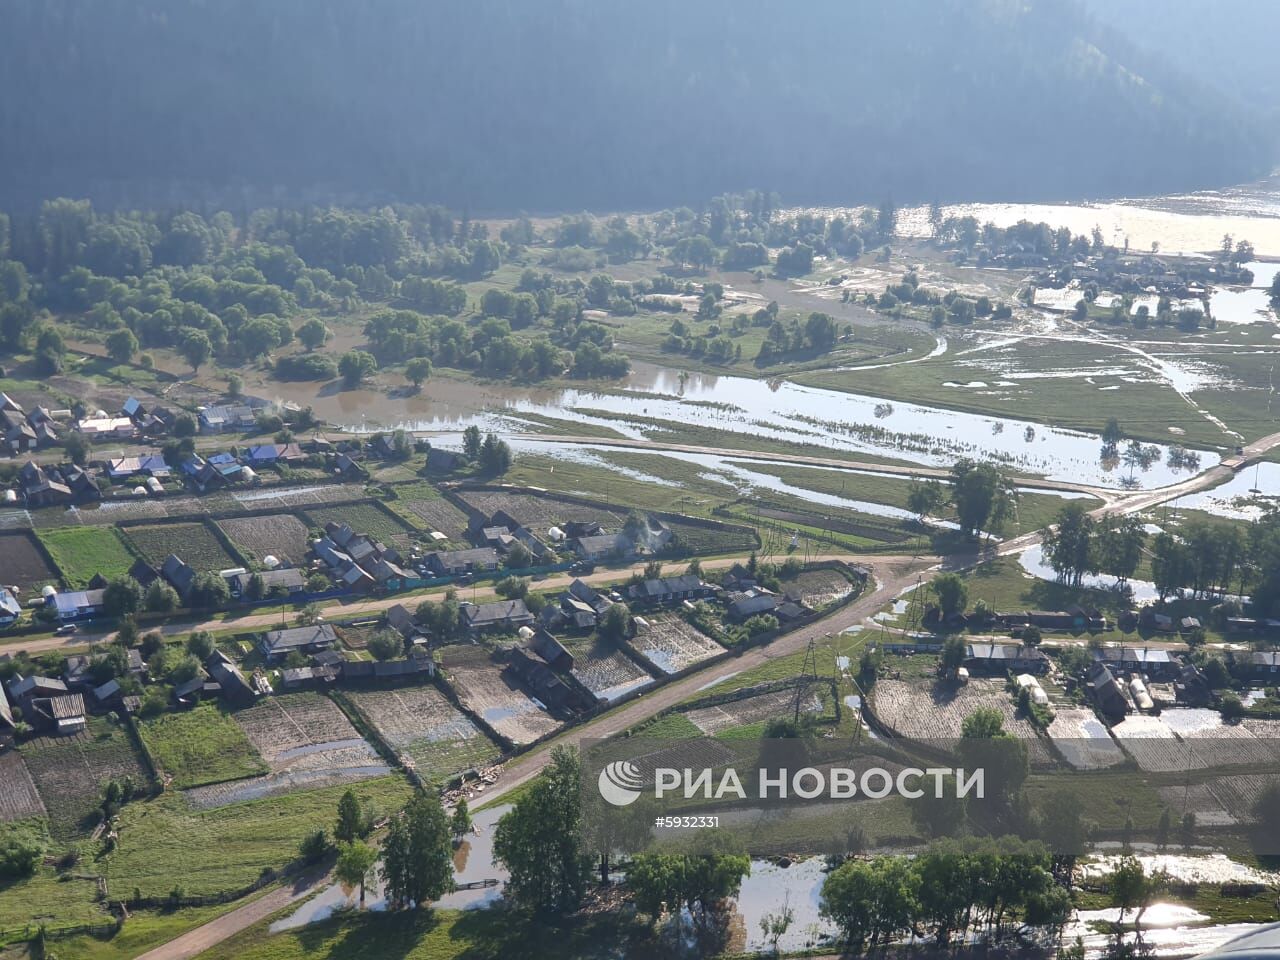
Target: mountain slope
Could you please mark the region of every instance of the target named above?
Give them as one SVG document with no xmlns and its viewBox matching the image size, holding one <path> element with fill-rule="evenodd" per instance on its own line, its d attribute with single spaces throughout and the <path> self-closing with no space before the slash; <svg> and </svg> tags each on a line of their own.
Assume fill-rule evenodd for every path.
<svg viewBox="0 0 1280 960">
<path fill-rule="evenodd" d="M 1150 192 L 1236 181 L 1264 171 L 1271 147 L 1229 104 L 1091 22 L 1071 0 L 807 0 L 651 0 L 629 3 L 588 0 L 271 0 L 8 0 L 0 15 L 0 170 L 0 202 L 11 206 L 54 194 L 87 194 L 104 203 L 314 201 L 377 199 L 435 200 L 475 210 L 668 205 L 753 186 L 780 191 L 790 201 L 1050 197 Z"/>
</svg>

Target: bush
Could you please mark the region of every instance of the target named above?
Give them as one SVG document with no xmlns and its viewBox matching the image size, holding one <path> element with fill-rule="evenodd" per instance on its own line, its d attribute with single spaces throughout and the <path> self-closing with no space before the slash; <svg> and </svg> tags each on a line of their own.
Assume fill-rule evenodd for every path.
<svg viewBox="0 0 1280 960">
<path fill-rule="evenodd" d="M 321 828 L 307 835 L 301 842 L 299 846 L 299 853 L 306 863 L 316 863 L 327 854 L 330 846 L 328 837 L 325 830 Z"/>
<path fill-rule="evenodd" d="M 41 861 L 46 847 L 45 838 L 42 831 L 32 823 L 9 823 L 0 827 L 0 878 L 20 878 L 30 876 Z"/>
<path fill-rule="evenodd" d="M 329 355 L 312 353 L 292 356 L 282 356 L 276 361 L 275 373 L 277 378 L 283 380 L 316 381 L 333 379 L 339 374 L 336 362 Z"/>
</svg>

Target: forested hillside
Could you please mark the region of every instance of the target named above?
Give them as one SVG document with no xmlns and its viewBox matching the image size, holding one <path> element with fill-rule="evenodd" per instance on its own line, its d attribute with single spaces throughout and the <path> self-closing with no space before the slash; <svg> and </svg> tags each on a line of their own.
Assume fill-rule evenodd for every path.
<svg viewBox="0 0 1280 960">
<path fill-rule="evenodd" d="M 856 0 L 653 0 L 625 3 L 584 0 L 271 0 L 8 0 L 0 10 L 0 204 L 12 208 L 57 195 L 90 196 L 100 204 L 158 206 L 191 203 L 234 209 L 274 202 L 435 201 L 474 211 L 662 206 L 757 186 L 779 192 L 792 201 L 929 200 L 1133 194 L 1237 181 L 1262 173 L 1272 159 L 1268 134 L 1158 58 L 1095 26 L 1073 0 L 898 0 L 894 4 Z"/>
<path fill-rule="evenodd" d="M 1280 5 L 1271 0 L 1235 0 L 1227 5 L 1220 0 L 1180 0 L 1176 4 L 1163 0 L 1085 0 L 1086 5 L 1100 21 L 1129 36 L 1138 47 L 1172 59 L 1188 74 L 1228 98 L 1235 98 L 1261 128 L 1280 115 L 1280 63 L 1275 56 L 1274 39 L 1280 30 Z"/>
</svg>

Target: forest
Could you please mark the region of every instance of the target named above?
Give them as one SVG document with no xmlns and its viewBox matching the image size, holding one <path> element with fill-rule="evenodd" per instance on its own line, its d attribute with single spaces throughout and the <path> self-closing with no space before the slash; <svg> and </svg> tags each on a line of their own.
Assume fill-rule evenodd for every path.
<svg viewBox="0 0 1280 960">
<path fill-rule="evenodd" d="M 1094 20 L 1076 1 L 908 0 L 893 4 L 751 0 L 598 4 L 569 0 L 445 0 L 430 4 L 385 0 L 356 5 L 330 0 L 224 0 L 11 0 L 0 15 L 0 170 L 0 203 L 10 210 L 59 195 L 88 197 L 101 207 L 243 209 L 274 204 L 432 202 L 473 213 L 670 206 L 762 185 L 800 203 L 1052 198 L 1153 193 L 1239 182 L 1265 173 L 1273 156 L 1271 133 L 1228 98 L 1179 69 L 1174 50 L 1146 51 Z"/>
</svg>

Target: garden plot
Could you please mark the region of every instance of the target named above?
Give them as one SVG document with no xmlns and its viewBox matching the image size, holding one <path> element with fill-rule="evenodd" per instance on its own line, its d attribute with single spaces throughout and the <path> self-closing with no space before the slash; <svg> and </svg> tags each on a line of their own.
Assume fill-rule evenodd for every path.
<svg viewBox="0 0 1280 960">
<path fill-rule="evenodd" d="M 822 568 L 803 571 L 793 579 L 782 582 L 785 592 L 799 594 L 803 604 L 811 609 L 819 609 L 829 604 L 842 600 L 854 591 L 855 587 L 843 573 L 837 569 Z"/>
<path fill-rule="evenodd" d="M 45 530 L 38 535 L 58 567 L 67 586 L 74 589 L 83 589 L 98 573 L 108 579 L 114 579 L 127 573 L 136 558 L 116 529 L 102 526 L 77 526 Z"/>
<path fill-rule="evenodd" d="M 366 535 L 376 541 L 396 545 L 402 548 L 408 544 L 412 530 L 405 522 L 373 501 L 363 501 L 357 503 L 333 505 L 307 509 L 304 514 L 311 526 L 323 528 L 327 522 L 346 523 L 357 533 Z"/>
<path fill-rule="evenodd" d="M 170 554 L 175 554 L 199 573 L 214 572 L 242 565 L 241 561 L 227 551 L 206 522 L 169 523 L 134 525 L 123 528 L 124 535 L 144 557 L 156 567 L 160 567 Z"/>
<path fill-rule="evenodd" d="M 684 714 L 703 734 L 715 735 L 724 731 L 793 713 L 796 699 L 796 689 L 786 688 L 722 704 L 690 710 Z M 801 713 L 820 714 L 824 708 L 816 691 L 810 690 L 802 694 Z"/>
<path fill-rule="evenodd" d="M 286 793 L 295 790 L 335 785 L 386 775 L 390 770 L 333 701 L 317 693 L 301 693 L 269 698 L 258 704 L 236 713 L 235 718 L 271 771 L 267 775 L 188 790 L 186 795 L 197 808 L 209 808 Z"/>
<path fill-rule="evenodd" d="M 49 565 L 30 532 L 0 533 L 0 584 L 17 586 L 25 593 L 33 592 L 46 584 L 57 584 L 59 577 L 58 572 Z"/>
<path fill-rule="evenodd" d="M 0 755 L 0 822 L 10 822 L 45 815 L 46 811 L 32 778 L 21 755 L 16 750 L 9 750 Z"/>
<path fill-rule="evenodd" d="M 485 650 L 467 645 L 455 645 L 441 650 L 442 665 L 462 704 L 480 718 L 502 737 L 517 745 L 529 744 L 557 730 L 561 724 L 539 704 L 505 676 L 501 668 L 491 661 Z"/>
<path fill-rule="evenodd" d="M 469 769 L 480 767 L 497 759 L 501 752 L 478 727 L 433 686 L 418 686 L 386 690 L 348 692 L 347 697 L 365 719 L 401 758 L 405 766 L 413 768 L 426 782 L 440 782 Z"/>
<path fill-rule="evenodd" d="M 1154 772 L 1173 772 L 1185 769 L 1192 758 L 1190 751 L 1180 742 L 1172 729 L 1159 717 L 1143 715 L 1131 715 L 1111 728 L 1111 733 L 1142 769 Z"/>
<path fill-rule="evenodd" d="M 450 540 L 464 540 L 469 526 L 469 519 L 466 513 L 448 500 L 443 498 L 435 487 L 426 481 L 418 480 L 410 483 L 396 484 L 393 488 L 397 499 L 387 501 L 387 506 L 410 521 L 429 530 L 444 533 Z"/>
<path fill-rule="evenodd" d="M 1111 737 L 1106 727 L 1095 715 L 1092 710 L 1079 707 L 1054 707 L 1055 716 L 1047 731 L 1054 745 L 1070 765 L 1078 769 L 1099 769 L 1125 762 L 1124 754 Z"/>
<path fill-rule="evenodd" d="M 470 490 L 459 492 L 460 497 L 468 504 L 488 516 L 499 510 L 505 511 L 538 534 L 544 533 L 549 527 L 571 520 L 599 523 L 607 529 L 620 529 L 624 521 L 625 511 L 619 513 L 604 508 L 584 505 L 550 496 L 497 491 Z"/>
<path fill-rule="evenodd" d="M 645 617 L 649 627 L 641 630 L 629 642 L 635 651 L 658 670 L 667 674 L 675 674 L 689 667 L 723 653 L 725 649 L 698 630 L 677 614 L 664 613 Z"/>
<path fill-rule="evenodd" d="M 37 738 L 23 745 L 21 752 L 50 818 L 50 831 L 59 838 L 70 837 L 89 825 L 98 806 L 103 784 L 110 780 L 130 777 L 139 788 L 147 783 L 148 775 L 126 731 L 106 718 L 91 718 L 85 731 L 71 736 Z"/>
<path fill-rule="evenodd" d="M 1231 822 L 1252 819 L 1252 810 L 1266 789 L 1280 784 L 1280 775 L 1252 774 L 1250 775 L 1234 775 L 1212 778 L 1204 786 L 1221 810 L 1221 816 L 1228 818 Z M 1200 814 L 1197 808 L 1197 817 L 1199 821 Z M 1170 788 L 1176 791 L 1182 788 Z"/>
<path fill-rule="evenodd" d="M 366 495 L 363 486 L 358 484 L 318 484 L 310 486 L 296 486 L 232 491 L 231 496 L 235 502 L 252 508 L 304 506 L 356 500 Z"/>
<path fill-rule="evenodd" d="M 876 683 L 873 694 L 873 705 L 880 720 L 898 735 L 909 738 L 954 740 L 961 738 L 964 719 L 980 707 L 994 708 L 1002 714 L 1004 730 L 1014 736 L 1029 741 L 1037 740 L 1036 730 L 1028 721 L 1018 716 L 1012 698 L 1000 681 L 975 679 L 964 685 L 954 686 L 929 682 L 915 684 L 894 680 L 882 680 Z"/>
<path fill-rule="evenodd" d="M 220 520 L 218 525 L 231 541 L 238 545 L 247 557 L 260 560 L 269 555 L 296 565 L 304 564 L 310 547 L 309 532 L 305 524 L 292 514 L 270 514 L 261 516 L 245 517 Z"/>
<path fill-rule="evenodd" d="M 576 641 L 564 641 L 564 646 L 575 658 L 575 665 L 571 672 L 574 677 L 596 696 L 608 702 L 613 702 L 633 692 L 653 684 L 653 679 L 613 644 L 597 639 L 583 639 Z"/>
</svg>

